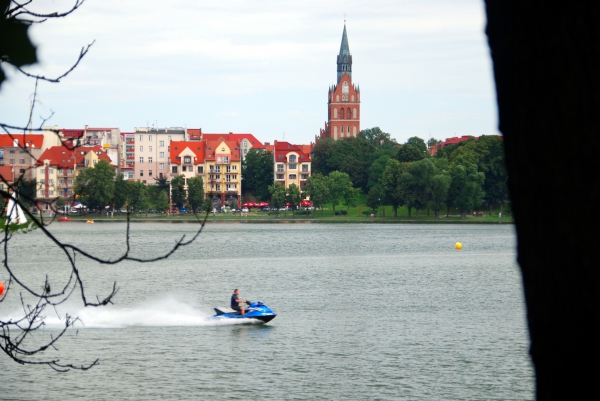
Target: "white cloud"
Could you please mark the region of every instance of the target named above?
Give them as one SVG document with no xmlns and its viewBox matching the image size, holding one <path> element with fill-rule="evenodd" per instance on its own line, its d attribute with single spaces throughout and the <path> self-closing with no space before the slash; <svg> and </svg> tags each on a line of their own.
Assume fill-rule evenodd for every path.
<svg viewBox="0 0 600 401">
<path fill-rule="evenodd" d="M 197 127 L 214 132 L 244 131 L 254 133 L 265 142 L 284 131 L 289 140 L 299 142 L 313 141 L 327 116 L 327 88 L 336 78 L 336 59 L 343 27 L 343 14 L 347 12 L 349 43 L 354 58 L 353 80 L 360 85 L 362 96 L 362 127 L 380 126 L 402 141 L 405 132 L 430 134 L 468 130 L 476 134 L 496 133 L 496 117 L 490 61 L 484 33 L 483 3 L 478 1 L 357 0 L 305 1 L 301 2 L 284 0 L 210 2 L 181 0 L 163 1 L 105 0 L 101 2 L 87 2 L 70 17 L 32 27 L 32 37 L 39 46 L 40 65 L 31 70 L 55 77 L 71 65 L 83 45 L 97 40 L 78 68 L 60 84 L 41 84 L 39 92 L 47 110 L 57 111 L 51 122 L 60 126 L 103 125 L 118 126 L 124 131 L 130 131 L 142 121 L 157 120 L 162 125 Z M 0 96 L 0 120 L 10 122 L 19 115 L 26 119 L 29 95 L 33 90 L 33 82 L 11 74 L 11 81 L 4 84 Z M 48 9 L 66 9 L 71 0 L 55 0 L 43 4 Z"/>
</svg>

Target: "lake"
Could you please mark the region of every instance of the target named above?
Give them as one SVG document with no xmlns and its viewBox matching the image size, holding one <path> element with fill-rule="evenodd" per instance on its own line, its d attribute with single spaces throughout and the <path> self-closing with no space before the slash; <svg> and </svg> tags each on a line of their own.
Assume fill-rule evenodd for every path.
<svg viewBox="0 0 600 401">
<path fill-rule="evenodd" d="M 528 339 L 520 273 L 516 261 L 514 226 L 508 225 L 314 224 L 209 224 L 194 244 L 184 248 L 165 261 L 147 264 L 129 262 L 116 265 L 100 265 L 76 256 L 90 298 L 109 294 L 114 280 L 120 289 L 111 306 L 85 309 L 75 296 L 59 312 L 69 311 L 81 317 L 82 323 L 58 344 L 59 351 L 48 355 L 60 355 L 61 361 L 82 364 L 100 358 L 100 364 L 87 372 L 57 373 L 46 367 L 21 366 L 0 356 L 0 398 L 8 400 L 127 399 L 162 400 L 229 400 L 233 399 L 292 400 L 534 400 L 534 378 L 528 354 Z M 46 272 L 55 288 L 67 277 L 68 267 L 60 250 L 49 245 L 39 230 L 12 238 L 9 256 L 11 267 L 31 285 L 41 289 Z M 125 225 L 120 223 L 93 224 L 57 223 L 49 227 L 57 237 L 101 257 L 115 256 L 124 250 Z M 174 244 L 181 234 L 191 235 L 195 227 L 190 224 L 141 223 L 132 225 L 132 254 L 143 257 L 155 256 Z M 240 298 L 265 302 L 279 315 L 268 324 L 226 324 L 208 319 L 214 306 L 227 305 L 233 289 L 240 288 Z M 14 292 L 0 307 L 0 317 L 17 316 L 18 304 Z M 49 311 L 43 337 L 55 333 L 59 323 L 56 313 Z M 453 248 L 456 241 L 463 242 L 463 250 Z M 0 279 L 6 281 L 6 271 L 1 270 Z"/>
</svg>

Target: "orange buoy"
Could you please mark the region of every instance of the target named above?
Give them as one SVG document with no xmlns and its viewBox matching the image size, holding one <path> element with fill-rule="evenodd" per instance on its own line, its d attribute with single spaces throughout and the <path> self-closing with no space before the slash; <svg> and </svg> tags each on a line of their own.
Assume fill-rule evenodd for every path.
<svg viewBox="0 0 600 401">
<path fill-rule="evenodd" d="M 0 281 L 0 295 L 3 295 L 5 288 L 5 287 L 4 283 Z"/>
<path fill-rule="evenodd" d="M 462 249 L 462 243 L 458 242 L 455 244 L 455 248 L 458 250 Z"/>
</svg>

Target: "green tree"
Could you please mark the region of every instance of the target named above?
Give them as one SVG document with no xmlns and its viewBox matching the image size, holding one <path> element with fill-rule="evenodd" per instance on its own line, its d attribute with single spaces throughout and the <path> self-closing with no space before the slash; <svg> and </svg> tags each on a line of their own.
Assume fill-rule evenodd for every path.
<svg viewBox="0 0 600 401">
<path fill-rule="evenodd" d="M 382 194 L 379 188 L 380 187 L 373 187 L 369 192 L 367 195 L 366 201 L 366 205 L 370 208 L 373 214 L 376 214 L 378 209 L 380 206 L 381 202 Z"/>
<path fill-rule="evenodd" d="M 365 129 L 361 130 L 358 136 L 363 138 L 374 146 L 380 146 L 384 142 L 392 142 L 390 134 L 382 131 L 379 127 L 372 127 L 374 128 Z"/>
<path fill-rule="evenodd" d="M 507 174 L 504 161 L 504 149 L 501 137 L 497 136 L 481 136 L 478 141 L 479 148 L 482 154 L 479 163 L 479 170 L 485 173 L 485 181 L 483 187 L 485 193 L 484 200 L 488 205 L 491 213 L 494 204 L 499 203 L 501 204 L 507 196 Z"/>
<path fill-rule="evenodd" d="M 198 208 L 202 206 L 203 200 L 205 196 L 204 191 L 204 184 L 203 180 L 201 176 L 197 176 L 188 179 L 188 192 L 187 197 L 189 206 L 191 207 L 194 214 Z"/>
<path fill-rule="evenodd" d="M 439 218 L 439 213 L 445 203 L 452 180 L 452 178 L 448 171 L 443 171 L 436 174 L 432 177 L 431 193 L 432 205 L 436 218 Z"/>
<path fill-rule="evenodd" d="M 401 177 L 405 169 L 405 165 L 401 164 L 397 159 L 390 159 L 387 164 L 382 174 L 380 182 L 382 190 L 385 200 L 391 204 L 393 208 L 394 217 L 397 217 L 397 211 L 398 207 L 403 205 L 405 201 L 404 194 L 401 184 Z"/>
<path fill-rule="evenodd" d="M 401 177 L 400 182 L 406 203 L 408 207 L 409 216 L 411 216 L 411 210 L 414 206 L 416 210 L 416 216 L 418 219 L 418 211 L 425 208 L 427 204 L 431 190 L 432 180 L 435 168 L 433 162 L 427 158 L 411 163 Z"/>
<path fill-rule="evenodd" d="M 129 182 L 129 192 L 127 200 L 128 205 L 137 213 L 147 213 L 149 202 L 146 190 L 147 186 L 140 181 L 135 181 L 133 182 Z"/>
<path fill-rule="evenodd" d="M 114 199 L 113 201 L 115 209 L 121 209 L 126 206 L 130 210 L 128 203 L 128 198 L 130 195 L 129 193 L 131 188 L 131 184 L 129 181 L 125 180 L 123 174 L 120 174 L 116 177 L 115 182 Z"/>
<path fill-rule="evenodd" d="M 295 211 L 302 199 L 301 197 L 301 193 L 299 187 L 295 184 L 293 183 L 288 186 L 286 194 L 287 194 L 286 198 L 287 202 L 291 203 L 293 215 L 295 215 Z"/>
<path fill-rule="evenodd" d="M 37 183 L 35 178 L 31 180 L 27 180 L 20 176 L 17 182 L 17 191 L 19 198 L 21 202 L 29 207 L 34 207 L 34 200 L 37 195 Z"/>
<path fill-rule="evenodd" d="M 106 160 L 100 160 L 95 166 L 85 169 L 76 177 L 75 184 L 75 193 L 79 195 L 82 202 L 89 207 L 98 209 L 100 212 L 103 211 L 105 206 L 113 203 L 115 187 L 115 169 Z"/>
<path fill-rule="evenodd" d="M 229 205 L 230 209 L 236 210 L 238 206 L 238 202 L 237 198 L 230 198 L 228 202 L 228 207 Z"/>
<path fill-rule="evenodd" d="M 383 155 L 378 158 L 371 164 L 369 168 L 369 172 L 368 185 L 369 190 L 379 185 L 380 179 L 386 166 L 388 162 L 391 158 L 389 155 Z"/>
<path fill-rule="evenodd" d="M 360 194 L 360 190 L 358 188 L 350 187 L 346 193 L 344 197 L 344 202 L 347 207 L 347 211 L 349 211 L 349 208 L 358 206 L 358 202 Z"/>
<path fill-rule="evenodd" d="M 271 206 L 276 208 L 278 212 L 280 208 L 285 206 L 286 200 L 286 188 L 279 182 L 275 182 L 273 185 L 269 186 L 269 190 L 271 197 Z"/>
<path fill-rule="evenodd" d="M 186 198 L 185 183 L 185 178 L 182 174 L 171 179 L 171 200 L 174 205 L 179 208 L 183 207 Z"/>
<path fill-rule="evenodd" d="M 269 195 L 269 186 L 273 184 L 274 178 L 274 166 L 273 153 L 264 151 L 263 149 L 257 149 L 253 148 L 248 151 L 242 164 L 242 188 L 245 193 L 251 192 L 260 200 L 268 199 Z"/>
<path fill-rule="evenodd" d="M 155 208 L 156 210 L 160 210 L 164 212 L 168 210 L 169 210 L 169 200 L 167 192 L 169 190 L 161 190 L 155 198 Z"/>
<path fill-rule="evenodd" d="M 452 169 L 452 186 L 455 192 L 454 204 L 460 212 L 461 218 L 465 218 L 468 211 L 480 206 L 483 200 L 484 194 L 482 187 L 485 179 L 484 173 L 477 171 L 477 167 L 473 164 L 455 164 Z"/>
<path fill-rule="evenodd" d="M 330 187 L 329 196 L 329 201 L 332 203 L 333 213 L 335 215 L 336 206 L 340 204 L 345 198 L 347 194 L 353 187 L 348 174 L 338 171 L 334 171 L 329 174 L 329 183 Z"/>
<path fill-rule="evenodd" d="M 207 213 L 213 210 L 214 208 L 214 206 L 211 199 L 209 198 L 205 198 L 204 200 L 203 207 L 204 209 Z"/>
<path fill-rule="evenodd" d="M 323 211 L 324 205 L 328 202 L 330 194 L 330 182 L 329 178 L 319 173 L 308 177 L 307 184 L 304 188 L 304 192 L 309 196 L 315 208 L 321 208 L 323 216 Z"/>
</svg>

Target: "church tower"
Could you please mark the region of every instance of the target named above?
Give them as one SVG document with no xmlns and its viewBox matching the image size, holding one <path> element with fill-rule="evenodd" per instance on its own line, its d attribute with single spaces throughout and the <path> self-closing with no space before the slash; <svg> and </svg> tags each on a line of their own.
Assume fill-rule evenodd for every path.
<svg viewBox="0 0 600 401">
<path fill-rule="evenodd" d="M 356 136 L 360 131 L 360 89 L 352 83 L 352 56 L 349 49 L 349 44 L 345 22 L 340 49 L 337 59 L 337 84 L 330 86 L 328 94 L 328 120 L 325 124 L 325 128 L 320 130 L 320 138 L 332 138 L 335 140 L 347 137 Z"/>
</svg>

